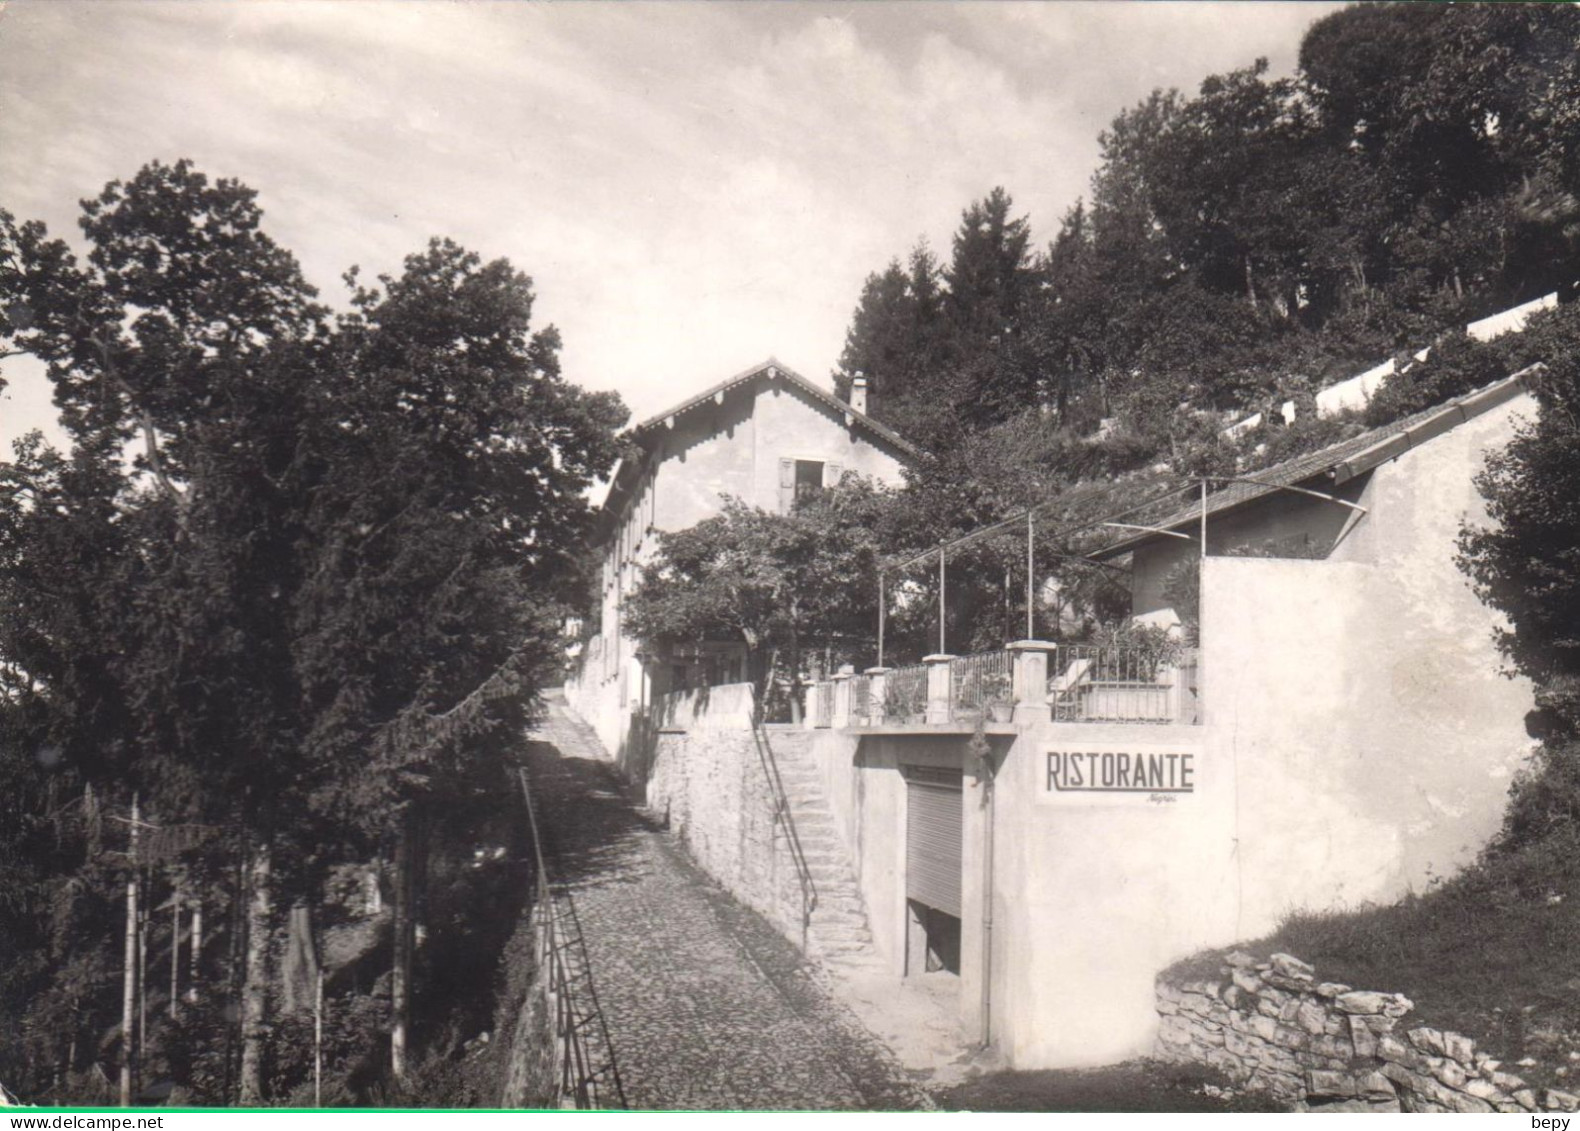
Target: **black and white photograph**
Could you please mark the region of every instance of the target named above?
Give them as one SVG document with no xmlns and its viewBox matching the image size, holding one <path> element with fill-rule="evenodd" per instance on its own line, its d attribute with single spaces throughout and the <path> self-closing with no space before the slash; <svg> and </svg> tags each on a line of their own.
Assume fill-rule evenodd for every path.
<svg viewBox="0 0 1580 1131">
<path fill-rule="evenodd" d="M 1580 15 L 1574 4 L 1158 0 L 0 0 L 0 1104 L 11 1127 L 181 1128 L 243 1109 L 459 1119 L 469 1112 L 1506 1113 L 1561 1131 L 1580 1105 Z M 60 1124 L 60 1109 L 141 1119 Z"/>
</svg>

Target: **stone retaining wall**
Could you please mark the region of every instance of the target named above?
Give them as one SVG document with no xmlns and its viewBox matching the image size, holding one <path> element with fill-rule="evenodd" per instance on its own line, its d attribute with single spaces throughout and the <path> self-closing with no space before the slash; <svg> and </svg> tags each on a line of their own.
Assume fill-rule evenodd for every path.
<svg viewBox="0 0 1580 1131">
<path fill-rule="evenodd" d="M 1300 1110 L 1446 1112 L 1497 1112 L 1574 1111 L 1580 1108 L 1580 1097 L 1564 1091 L 1536 1088 L 1477 1048 L 1473 1039 L 1454 1032 L 1411 1026 L 1404 1020 L 1414 1004 L 1403 995 L 1363 990 L 1318 980 L 1312 967 L 1291 955 L 1275 954 L 1264 963 L 1238 950 L 1226 956 L 1218 979 L 1172 979 L 1166 975 L 1157 981 L 1157 1006 L 1161 1019 L 1157 1054 L 1166 1060 L 1209 1064 L 1250 1089 L 1267 1091 Z"/>
<path fill-rule="evenodd" d="M 658 733 L 645 797 L 650 812 L 664 822 L 699 866 L 743 903 L 762 914 L 791 941 L 801 944 L 801 891 L 794 858 L 777 817 L 778 806 L 749 725 L 741 729 L 704 728 L 688 732 L 669 730 Z"/>
<path fill-rule="evenodd" d="M 511 1030 L 507 1036 L 507 1055 L 500 1105 L 507 1108 L 554 1108 L 559 1103 L 553 1012 L 549 1000 L 549 981 L 545 967 L 534 965 L 530 983 L 523 997 Z M 536 927 L 528 925 L 527 932 L 528 939 L 536 939 Z M 530 914 L 529 923 L 535 922 L 537 911 L 535 907 Z M 534 956 L 538 953 L 536 946 L 530 946 L 528 953 Z"/>
</svg>

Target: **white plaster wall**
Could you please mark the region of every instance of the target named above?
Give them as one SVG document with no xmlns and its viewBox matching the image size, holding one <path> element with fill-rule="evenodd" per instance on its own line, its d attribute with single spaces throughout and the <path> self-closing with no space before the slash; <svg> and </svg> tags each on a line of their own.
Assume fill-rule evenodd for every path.
<svg viewBox="0 0 1580 1131">
<path fill-rule="evenodd" d="M 1470 862 L 1500 826 L 1510 775 L 1531 749 L 1522 721 L 1531 704 L 1529 685 L 1500 678 L 1488 635 L 1490 616 L 1477 602 L 1461 603 L 1452 589 L 1385 566 L 1360 563 L 1209 559 L 1204 590 L 1204 662 L 1208 675 L 1207 708 L 1216 756 L 1232 763 L 1238 785 L 1235 832 L 1241 846 L 1238 937 L 1263 934 L 1292 908 L 1324 909 L 1394 899 Z"/>
<path fill-rule="evenodd" d="M 654 461 L 625 499 L 602 555 L 606 567 L 599 625 L 611 657 L 590 666 L 583 676 L 585 713 L 613 753 L 619 753 L 641 692 L 635 677 L 637 642 L 626 633 L 622 612 L 624 598 L 639 580 L 641 564 L 651 560 L 658 542 L 651 532 L 683 530 L 720 512 L 725 493 L 773 512 L 779 507 L 779 459 L 786 458 L 818 459 L 890 484 L 900 483 L 903 464 L 886 443 L 875 442 L 867 431 L 846 427 L 842 414 L 782 381 L 753 383 L 725 393 L 721 402 L 697 406 L 651 440 Z M 619 703 L 620 679 L 627 680 L 627 704 Z"/>
<path fill-rule="evenodd" d="M 602 661 L 588 663 L 577 679 L 568 680 L 565 686 L 567 702 L 593 729 L 610 758 L 617 757 L 625 740 L 629 713 L 621 708 L 618 701 L 618 684 L 602 677 Z"/>
<path fill-rule="evenodd" d="M 702 406 L 677 419 L 677 427 L 660 437 L 654 476 L 653 527 L 664 532 L 685 529 L 719 512 L 723 493 L 735 494 L 755 503 L 752 490 L 759 422 L 754 418 L 752 397 L 746 391 L 736 390 L 726 395 L 723 404 Z"/>
<path fill-rule="evenodd" d="M 1209 517 L 1208 546 L 1209 555 L 1222 555 L 1242 546 L 1260 547 L 1264 542 L 1306 539 L 1319 552 L 1326 552 L 1338 542 L 1348 541 L 1353 511 L 1336 504 L 1289 492 L 1273 492 L 1236 511 Z M 1196 526 L 1187 531 L 1192 539 L 1159 538 L 1136 548 L 1132 563 L 1132 607 L 1135 614 L 1146 615 L 1170 608 L 1163 595 L 1169 573 L 1180 563 L 1201 553 Z M 1358 478 L 1330 492 L 1349 502 L 1359 501 L 1367 485 L 1366 476 Z M 1363 560 L 1352 554 L 1348 560 Z"/>
<path fill-rule="evenodd" d="M 787 458 L 839 463 L 845 471 L 854 471 L 883 483 L 899 485 L 903 466 L 887 445 L 874 442 L 869 431 L 845 426 L 842 415 L 783 382 L 770 382 L 758 387 L 755 413 L 758 441 L 749 500 L 771 512 L 778 509 L 779 487 L 779 460 Z M 748 495 L 743 486 L 738 493 Z"/>
<path fill-rule="evenodd" d="M 996 810 L 994 1012 L 995 1043 L 1016 1068 L 1075 1067 L 1107 1064 L 1149 1051 L 1155 1034 L 1153 977 L 1167 963 L 1206 944 L 1224 931 L 1223 909 L 1231 892 L 1233 845 L 1226 834 L 1232 794 L 1228 772 L 1205 752 L 1200 727 L 1045 724 L 1021 734 L 999 774 Z M 1157 746 L 1198 750 L 1196 793 L 1171 805 L 1152 804 L 1142 795 L 1115 801 L 1100 796 L 1053 803 L 1046 801 L 1045 751 L 1052 741 L 1066 747 L 1098 742 L 1133 749 Z"/>
<path fill-rule="evenodd" d="M 696 733 L 715 731 L 737 732 L 751 729 L 754 704 L 753 684 L 743 682 L 672 693 L 658 697 L 653 706 L 656 725 L 661 728 L 677 728 Z"/>
</svg>

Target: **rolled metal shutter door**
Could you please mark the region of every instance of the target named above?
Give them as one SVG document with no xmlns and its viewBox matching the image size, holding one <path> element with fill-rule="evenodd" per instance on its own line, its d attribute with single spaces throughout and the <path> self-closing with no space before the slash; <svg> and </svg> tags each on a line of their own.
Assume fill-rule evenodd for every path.
<svg viewBox="0 0 1580 1131">
<path fill-rule="evenodd" d="M 961 917 L 962 830 L 963 783 L 961 771 L 908 765 L 904 770 L 907 783 L 907 897 L 955 917 Z"/>
</svg>

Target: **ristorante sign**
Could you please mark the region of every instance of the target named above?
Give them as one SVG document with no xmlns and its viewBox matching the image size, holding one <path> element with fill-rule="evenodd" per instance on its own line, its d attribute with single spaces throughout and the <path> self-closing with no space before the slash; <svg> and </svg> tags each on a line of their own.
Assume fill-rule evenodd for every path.
<svg viewBox="0 0 1580 1131">
<path fill-rule="evenodd" d="M 1091 743 L 1078 746 L 1047 747 L 1040 770 L 1042 777 L 1039 800 L 1073 804 L 1143 802 L 1167 806 L 1196 793 L 1198 773 L 1198 751 L 1177 747 L 1147 747 Z"/>
</svg>

